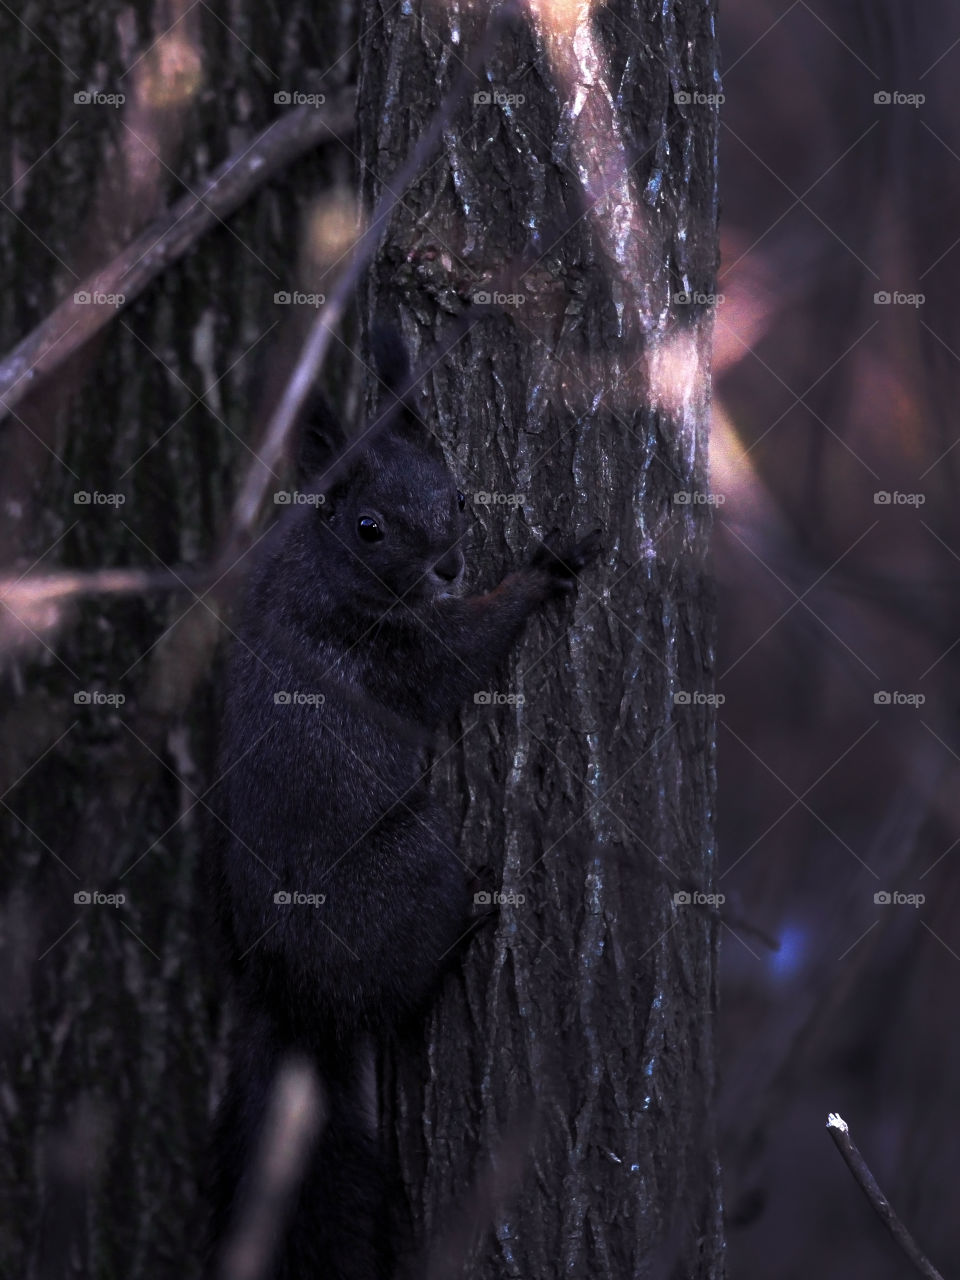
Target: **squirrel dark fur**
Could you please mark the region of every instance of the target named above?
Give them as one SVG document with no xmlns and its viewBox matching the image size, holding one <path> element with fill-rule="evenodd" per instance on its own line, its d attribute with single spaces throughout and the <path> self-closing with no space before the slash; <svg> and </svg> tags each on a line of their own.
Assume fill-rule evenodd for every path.
<svg viewBox="0 0 960 1280">
<path fill-rule="evenodd" d="M 323 1085 L 328 1114 L 271 1273 L 278 1280 L 384 1280 L 393 1273 L 386 1179 L 360 1095 L 364 1054 L 421 1016 L 478 920 L 453 823 L 429 793 L 425 774 L 430 736 L 491 678 L 534 609 L 574 588 L 577 574 L 599 550 L 595 534 L 564 550 L 543 546 L 488 594 L 463 596 L 463 498 L 441 453 L 402 397 L 410 378 L 399 337 L 375 334 L 375 366 L 387 387 L 386 426 L 349 446 L 326 411 L 308 421 L 301 444 L 300 473 L 321 501 L 285 509 L 252 573 L 229 661 L 218 776 L 211 807 L 218 818 L 209 877 L 229 966 L 237 1021 L 229 1078 L 215 1126 L 210 1259 L 229 1229 L 276 1068 L 290 1051 L 311 1056 Z M 325 896 L 319 907 L 275 902 L 278 891 Z"/>
</svg>

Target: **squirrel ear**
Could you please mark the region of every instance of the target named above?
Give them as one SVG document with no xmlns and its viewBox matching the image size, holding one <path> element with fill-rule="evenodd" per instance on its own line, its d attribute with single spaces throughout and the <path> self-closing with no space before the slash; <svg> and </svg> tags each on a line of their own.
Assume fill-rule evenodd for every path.
<svg viewBox="0 0 960 1280">
<path fill-rule="evenodd" d="M 306 484 L 333 465 L 348 443 L 341 424 L 326 396 L 317 388 L 311 393 L 303 412 L 299 428 L 295 463 L 298 482 Z"/>
<path fill-rule="evenodd" d="M 395 435 L 418 440 L 423 436 L 423 427 L 411 403 L 412 377 L 409 359 L 399 331 L 394 327 L 377 322 L 370 330 L 369 343 L 372 364 L 380 383 L 377 399 L 378 407 L 376 417 L 381 420 L 381 428 Z"/>
<path fill-rule="evenodd" d="M 369 343 L 373 366 L 382 382 L 393 392 L 401 395 L 409 388 L 410 374 L 409 359 L 400 334 L 397 329 L 382 323 L 375 323 L 370 330 Z"/>
<path fill-rule="evenodd" d="M 398 436 L 423 444 L 431 435 L 414 405 L 413 389 L 428 368 L 437 363 L 451 350 L 475 322 L 467 312 L 446 324 L 436 355 L 431 355 L 429 364 L 421 360 L 414 375 L 400 332 L 396 326 L 377 321 L 371 326 L 368 342 L 373 365 L 380 381 L 377 416 L 383 428 Z"/>
</svg>

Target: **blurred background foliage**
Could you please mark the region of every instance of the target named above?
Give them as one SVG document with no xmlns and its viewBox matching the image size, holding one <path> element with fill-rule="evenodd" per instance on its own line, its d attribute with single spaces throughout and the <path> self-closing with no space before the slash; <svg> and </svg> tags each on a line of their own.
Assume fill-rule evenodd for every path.
<svg viewBox="0 0 960 1280">
<path fill-rule="evenodd" d="M 719 586 L 720 796 L 721 888 L 749 919 L 782 941 L 776 954 L 725 933 L 721 964 L 723 1093 L 721 1104 L 731 1275 L 902 1275 L 902 1265 L 823 1140 L 827 1111 L 839 1110 L 854 1128 L 879 1182 L 944 1274 L 960 1266 L 949 1206 L 957 1179 L 955 1079 L 959 1044 L 953 1011 L 960 974 L 957 857 L 958 463 L 956 406 L 960 344 L 955 302 L 960 145 L 954 101 L 960 33 L 954 12 L 936 2 L 919 13 L 903 3 L 776 4 L 752 1 L 723 14 L 724 106 L 721 117 L 722 256 L 715 340 L 713 487 L 725 496 L 714 531 Z M 875 893 L 925 895 L 923 905 L 883 905 Z"/>
</svg>

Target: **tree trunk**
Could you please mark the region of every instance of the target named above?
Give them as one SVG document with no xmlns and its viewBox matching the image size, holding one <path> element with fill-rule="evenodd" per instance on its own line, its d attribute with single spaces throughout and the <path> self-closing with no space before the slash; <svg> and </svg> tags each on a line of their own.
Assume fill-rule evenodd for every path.
<svg viewBox="0 0 960 1280">
<path fill-rule="evenodd" d="M 494 692 L 514 698 L 469 706 L 437 765 L 437 786 L 462 799 L 464 848 L 473 864 L 491 864 L 514 897 L 434 1016 L 422 1061 L 387 1072 L 386 1114 L 423 1236 L 446 1241 L 433 1255 L 435 1274 L 450 1274 L 474 1237 L 474 1275 L 720 1275 L 719 1186 L 712 1133 L 715 922 L 708 911 L 673 897 L 711 888 L 714 718 L 709 703 L 713 612 L 704 579 L 709 507 L 675 495 L 705 493 L 709 308 L 669 302 L 676 290 L 710 292 L 716 256 L 715 108 L 674 95 L 716 90 L 712 6 L 685 2 L 659 11 L 628 3 L 587 16 L 567 7 L 509 20 L 471 93 L 515 95 L 458 106 L 423 177 L 402 196 L 365 289 L 362 314 L 399 313 L 409 342 L 431 352 L 454 313 L 478 320 L 421 384 L 422 410 L 456 460 L 477 519 L 474 571 L 485 583 L 545 533 L 602 527 L 606 566 L 587 577 L 576 601 L 537 621 Z M 219 626 L 188 593 L 73 605 L 0 618 L 6 708 L 0 743 L 6 864 L 2 880 L 3 1079 L 0 1091 L 0 1195 L 11 1210 L 0 1228 L 0 1274 L 32 1277 L 197 1275 L 195 1216 L 220 1006 L 210 978 L 209 912 L 196 887 L 216 706 L 208 676 Z M 274 293 L 316 283 L 290 250 L 345 165 L 322 151 L 297 163 L 166 273 L 0 427 L 0 518 L 6 567 L 88 569 L 208 563 L 223 535 L 231 495 L 302 321 L 273 307 Z M 276 91 L 310 92 L 319 68 L 328 94 L 350 74 L 353 10 L 325 3 L 28 3 L 0 14 L 7 139 L 2 162 L 0 341 L 6 351 L 157 214 L 205 174 L 277 114 Z M 358 141 L 368 204 L 401 163 L 480 38 L 473 15 L 365 3 Z M 75 493 L 123 494 L 125 505 L 82 506 Z M 75 902 L 79 891 L 125 895 L 121 906 Z M 122 107 L 73 101 L 88 91 L 127 97 Z M 495 1149 L 496 1176 L 477 1179 Z M 74 702 L 91 690 L 115 702 Z"/>
<path fill-rule="evenodd" d="M 720 1276 L 723 1268 L 719 1181 L 713 1131 L 716 912 L 692 899 L 710 890 L 714 869 L 713 609 L 704 567 L 709 535 L 706 465 L 711 298 L 716 262 L 716 50 L 712 4 L 603 8 L 537 4 L 504 20 L 463 105 L 451 111 L 435 161 L 402 197 L 388 224 L 364 300 L 365 321 L 399 315 L 407 338 L 429 364 L 453 342 L 420 385 L 420 409 L 455 461 L 476 518 L 474 571 L 483 584 L 556 528 L 568 536 L 599 525 L 606 552 L 604 571 L 585 575 L 576 603 L 535 622 L 495 693 L 509 698 L 467 707 L 436 767 L 437 787 L 462 798 L 463 855 L 475 865 L 493 865 L 507 895 L 496 936 L 475 943 L 462 984 L 444 993 L 421 1061 L 388 1072 L 387 1104 L 415 1218 L 433 1243 L 435 1274 L 457 1275 L 470 1230 L 450 1233 L 458 1211 L 473 1210 L 473 1276 Z M 475 12 L 365 1 L 359 109 L 365 202 L 379 198 L 482 38 Z M 460 339 L 447 336 L 456 313 L 472 325 Z"/>
</svg>

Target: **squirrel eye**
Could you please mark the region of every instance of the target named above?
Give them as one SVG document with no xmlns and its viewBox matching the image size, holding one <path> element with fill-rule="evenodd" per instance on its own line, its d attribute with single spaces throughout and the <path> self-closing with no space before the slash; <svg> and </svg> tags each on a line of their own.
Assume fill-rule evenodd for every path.
<svg viewBox="0 0 960 1280">
<path fill-rule="evenodd" d="M 465 508 L 465 504 L 466 500 L 464 492 L 457 490 L 457 497 L 458 509 L 462 512 Z"/>
<path fill-rule="evenodd" d="M 361 539 L 366 542 L 371 543 L 381 540 L 383 536 L 383 532 L 376 520 L 368 516 L 361 516 L 358 521 L 358 534 Z"/>
</svg>

